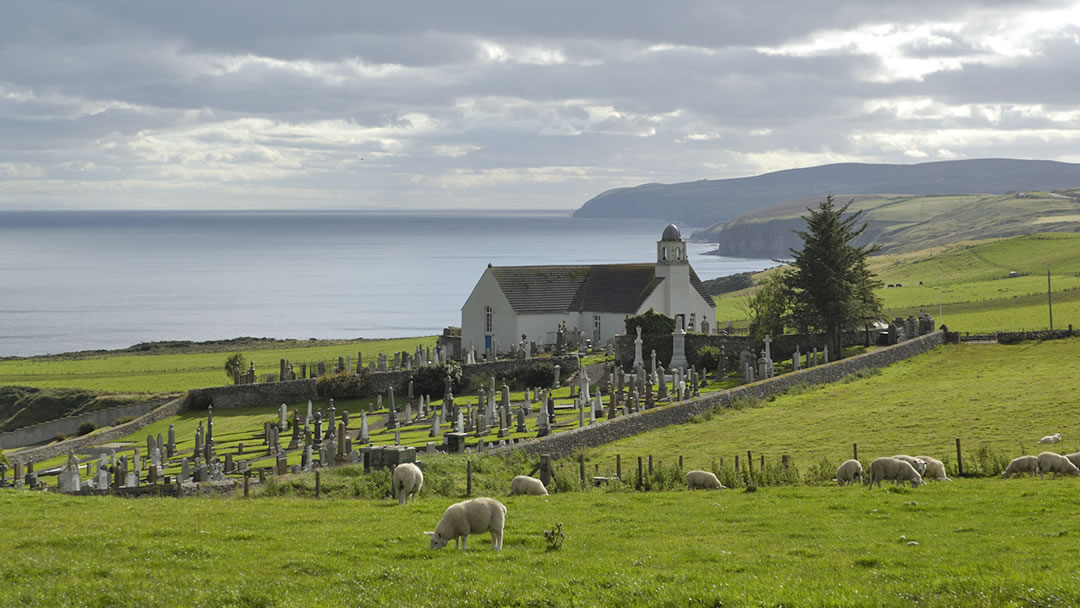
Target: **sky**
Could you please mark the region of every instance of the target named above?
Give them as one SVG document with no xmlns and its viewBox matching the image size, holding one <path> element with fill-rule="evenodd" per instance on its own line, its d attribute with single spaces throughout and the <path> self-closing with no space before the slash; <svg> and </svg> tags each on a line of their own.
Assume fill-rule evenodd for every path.
<svg viewBox="0 0 1080 608">
<path fill-rule="evenodd" d="M 477 209 L 572 209 L 607 189 L 647 183 L 729 178 L 836 162 L 913 163 L 966 158 L 1031 158 L 1080 162 L 1080 2 L 917 0 L 898 2 L 791 0 L 770 1 L 508 0 L 324 1 L 63 2 L 36 0 L 6 4 L 0 24 L 0 209 Z"/>
</svg>

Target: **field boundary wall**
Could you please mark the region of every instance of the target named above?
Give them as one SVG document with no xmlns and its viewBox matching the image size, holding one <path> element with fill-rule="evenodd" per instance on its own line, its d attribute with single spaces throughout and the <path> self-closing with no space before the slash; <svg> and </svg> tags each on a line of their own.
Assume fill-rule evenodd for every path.
<svg viewBox="0 0 1080 608">
<path fill-rule="evenodd" d="M 6 432 L 0 433 L 0 449 L 13 449 L 36 444 L 51 440 L 59 434 L 70 436 L 77 434 L 80 427 L 90 421 L 97 428 L 110 427 L 116 420 L 126 417 L 140 417 L 167 402 L 170 398 L 162 399 L 158 398 L 141 403 L 113 407 L 77 415 L 60 418 L 27 426 Z"/>
<path fill-rule="evenodd" d="M 725 407 L 740 399 L 755 397 L 766 398 L 780 394 L 799 384 L 824 384 L 838 381 L 845 376 L 863 370 L 884 367 L 929 351 L 944 342 L 945 335 L 941 330 L 930 334 L 831 363 L 785 374 L 670 405 L 628 415 L 513 445 L 499 448 L 502 452 L 518 449 L 531 454 L 549 454 L 556 458 L 566 457 L 581 449 L 595 447 L 644 432 L 676 424 L 686 423 L 694 416 L 704 413 L 716 407 Z"/>
<path fill-rule="evenodd" d="M 44 461 L 66 453 L 115 440 L 137 431 L 145 426 L 175 415 L 188 407 L 189 396 L 174 398 L 132 421 L 78 437 L 35 448 L 30 448 L 7 454 L 8 459 L 12 461 L 19 460 L 25 463 Z"/>
</svg>

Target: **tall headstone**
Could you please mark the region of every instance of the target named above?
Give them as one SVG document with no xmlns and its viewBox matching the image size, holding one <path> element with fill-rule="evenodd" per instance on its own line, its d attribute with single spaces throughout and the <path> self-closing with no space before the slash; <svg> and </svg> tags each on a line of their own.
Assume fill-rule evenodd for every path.
<svg viewBox="0 0 1080 608">
<path fill-rule="evenodd" d="M 796 348 L 792 356 L 793 371 L 799 371 L 801 368 L 801 353 L 797 344 Z"/>
<path fill-rule="evenodd" d="M 632 367 L 636 369 L 644 366 L 644 360 L 642 350 L 643 343 L 642 334 L 642 328 L 640 324 L 636 328 L 636 336 L 634 340 L 634 359 L 632 365 Z"/>
<path fill-rule="evenodd" d="M 168 430 L 168 442 L 166 448 L 167 457 L 172 458 L 175 454 L 175 449 L 176 445 L 175 438 L 175 432 L 174 425 L 170 423 Z"/>
<path fill-rule="evenodd" d="M 287 429 L 287 405 L 284 403 L 282 403 L 279 408 L 279 429 Z"/>
<path fill-rule="evenodd" d="M 361 426 L 358 438 L 359 443 L 365 444 L 370 442 L 369 435 L 368 420 L 367 411 L 363 411 L 361 415 Z"/>
<path fill-rule="evenodd" d="M 668 367 L 672 369 L 681 368 L 686 368 L 688 364 L 685 353 L 685 342 L 686 332 L 681 326 L 677 325 L 675 331 L 672 332 L 672 357 Z"/>
</svg>

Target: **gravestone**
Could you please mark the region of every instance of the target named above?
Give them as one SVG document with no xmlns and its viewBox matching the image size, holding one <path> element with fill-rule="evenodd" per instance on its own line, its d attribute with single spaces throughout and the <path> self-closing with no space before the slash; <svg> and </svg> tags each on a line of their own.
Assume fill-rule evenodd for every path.
<svg viewBox="0 0 1080 608">
<path fill-rule="evenodd" d="M 358 438 L 358 443 L 366 444 L 370 442 L 369 436 L 368 421 L 367 411 L 363 411 L 361 415 L 361 426 Z"/>
<path fill-rule="evenodd" d="M 680 368 L 684 368 L 688 366 L 688 362 L 685 353 L 685 342 L 686 332 L 677 323 L 675 331 L 672 332 L 672 356 L 669 365 L 671 369 Z"/>
<path fill-rule="evenodd" d="M 792 356 L 793 371 L 800 371 L 801 367 L 801 357 L 802 355 L 797 344 L 797 346 Z"/>
<path fill-rule="evenodd" d="M 69 451 L 69 456 L 58 478 L 58 490 L 63 493 L 68 493 L 79 492 L 81 489 L 81 479 L 79 473 L 79 461 L 72 451 Z"/>
<path fill-rule="evenodd" d="M 167 452 L 167 457 L 172 458 L 175 454 L 175 432 L 174 425 L 170 423 L 168 430 L 168 435 Z"/>
</svg>

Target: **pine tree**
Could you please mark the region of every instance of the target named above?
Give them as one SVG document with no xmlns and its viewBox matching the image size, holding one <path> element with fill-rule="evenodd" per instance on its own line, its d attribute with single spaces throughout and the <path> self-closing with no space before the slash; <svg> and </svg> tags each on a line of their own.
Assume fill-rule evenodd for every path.
<svg viewBox="0 0 1080 608">
<path fill-rule="evenodd" d="M 794 261 L 786 282 L 790 291 L 793 321 L 802 331 L 815 331 L 825 334 L 830 353 L 839 358 L 841 351 L 841 338 L 843 331 L 860 327 L 881 317 L 881 304 L 873 290 L 883 285 L 867 268 L 866 259 L 879 249 L 875 246 L 855 246 L 851 243 L 864 232 L 866 225 L 856 226 L 863 212 L 847 213 L 852 200 L 837 209 L 830 195 L 806 216 L 807 231 L 795 231 L 803 240 L 803 249 L 799 251 L 791 250 Z"/>
</svg>

